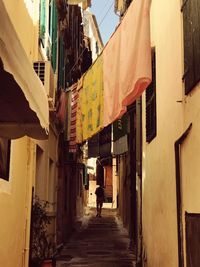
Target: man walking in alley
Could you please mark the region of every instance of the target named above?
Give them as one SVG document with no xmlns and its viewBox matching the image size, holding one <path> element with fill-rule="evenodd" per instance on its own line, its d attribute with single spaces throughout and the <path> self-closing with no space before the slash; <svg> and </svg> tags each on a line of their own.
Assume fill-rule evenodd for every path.
<svg viewBox="0 0 200 267">
<path fill-rule="evenodd" d="M 96 196 L 96 201 L 97 213 L 96 217 L 101 217 L 101 212 L 104 200 L 104 190 L 102 185 L 100 185 L 100 186 L 96 188 L 95 192 Z"/>
</svg>

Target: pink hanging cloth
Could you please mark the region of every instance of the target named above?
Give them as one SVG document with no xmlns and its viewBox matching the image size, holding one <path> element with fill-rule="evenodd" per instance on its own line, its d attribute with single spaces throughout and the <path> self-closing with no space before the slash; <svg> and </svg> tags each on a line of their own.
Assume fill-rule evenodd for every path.
<svg viewBox="0 0 200 267">
<path fill-rule="evenodd" d="M 121 23 L 103 51 L 103 57 L 104 67 L 103 71 L 104 75 L 104 126 L 106 126 L 114 121 L 126 112 L 126 107 L 135 101 L 143 92 L 147 88 L 151 81 L 151 54 L 150 31 L 150 0 L 134 0 L 129 7 Z"/>
</svg>

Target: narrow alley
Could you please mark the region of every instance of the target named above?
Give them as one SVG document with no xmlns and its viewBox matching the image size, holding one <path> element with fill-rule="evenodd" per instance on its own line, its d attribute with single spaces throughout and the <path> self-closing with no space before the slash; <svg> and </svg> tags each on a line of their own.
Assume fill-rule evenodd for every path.
<svg viewBox="0 0 200 267">
<path fill-rule="evenodd" d="M 84 216 L 81 227 L 76 232 L 65 246 L 60 255 L 57 261 L 56 267 L 65 267 L 69 266 L 78 267 L 83 266 L 104 267 L 114 267 L 112 266 L 121 267 L 128 267 L 135 266 L 135 256 L 129 246 L 129 240 L 127 232 L 122 226 L 122 225 L 118 219 L 115 211 L 107 209 L 103 209 L 102 218 L 96 218 L 94 209 L 90 209 L 86 216 Z"/>
<path fill-rule="evenodd" d="M 0 218 L 0 267 L 177 267 L 200 267 L 200 103 L 200 0 L 52 0 L 0 0 Z"/>
</svg>

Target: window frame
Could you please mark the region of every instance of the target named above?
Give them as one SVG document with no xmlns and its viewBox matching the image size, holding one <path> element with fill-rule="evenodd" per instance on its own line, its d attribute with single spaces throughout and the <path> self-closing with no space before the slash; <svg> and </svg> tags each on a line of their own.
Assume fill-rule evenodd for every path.
<svg viewBox="0 0 200 267">
<path fill-rule="evenodd" d="M 157 133 L 157 119 L 156 100 L 156 53 L 155 48 L 152 48 L 152 81 L 148 87 L 147 88 L 145 93 L 146 109 L 146 142 L 149 143 L 156 137 Z"/>
<path fill-rule="evenodd" d="M 183 14 L 183 31 L 184 53 L 184 73 L 182 79 L 185 85 L 185 93 L 186 95 L 190 93 L 193 88 L 199 83 L 200 79 L 200 69 L 199 65 L 200 59 L 200 44 L 199 46 L 200 40 L 200 15 L 198 11 L 200 8 L 200 3 L 196 0 L 190 1 L 192 0 L 188 0 L 183 2 L 181 10 Z"/>
<path fill-rule="evenodd" d="M 6 181 L 9 181 L 10 175 L 10 165 L 11 147 L 11 140 L 9 139 L 4 138 L 0 138 L 0 179 L 2 179 Z M 3 148 L 4 150 L 2 154 L 2 152 Z"/>
</svg>

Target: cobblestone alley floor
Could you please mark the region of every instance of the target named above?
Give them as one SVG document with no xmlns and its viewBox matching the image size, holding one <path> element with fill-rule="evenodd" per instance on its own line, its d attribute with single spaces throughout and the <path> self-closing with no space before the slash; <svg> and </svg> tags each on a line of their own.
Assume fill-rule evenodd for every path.
<svg viewBox="0 0 200 267">
<path fill-rule="evenodd" d="M 115 212 L 108 210 L 103 210 L 102 214 L 102 218 L 95 218 L 95 210 L 89 210 L 89 213 L 84 217 L 82 226 L 79 231 L 78 230 L 64 247 L 58 260 L 57 261 L 56 267 L 65 267 L 69 266 L 74 267 L 87 267 L 85 266 L 94 267 L 128 267 L 135 266 L 135 257 L 133 253 L 129 248 L 129 239 L 126 230 L 122 228 L 122 226 L 116 218 Z"/>
</svg>

